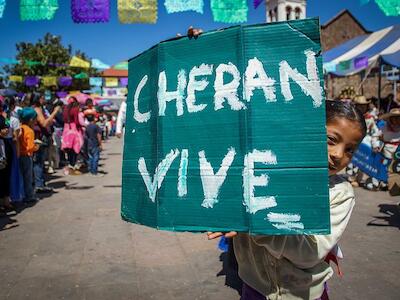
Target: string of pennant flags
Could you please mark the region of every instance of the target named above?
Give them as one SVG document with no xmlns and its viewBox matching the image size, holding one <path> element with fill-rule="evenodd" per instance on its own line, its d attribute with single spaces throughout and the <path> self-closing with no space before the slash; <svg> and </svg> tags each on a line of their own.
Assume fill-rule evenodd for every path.
<svg viewBox="0 0 400 300">
<path fill-rule="evenodd" d="M 106 87 L 110 88 L 121 87 L 126 87 L 128 84 L 128 78 L 126 77 L 118 78 L 120 77 L 105 77 L 107 78 L 99 77 L 89 77 L 86 73 L 82 72 L 72 77 L 70 76 L 64 76 L 60 77 L 54 76 L 31 76 L 9 75 L 8 78 L 9 82 L 22 83 L 29 87 L 39 86 L 40 84 L 46 87 L 56 86 L 63 87 L 68 87 L 72 85 L 74 79 L 89 79 L 89 85 L 93 87 Z"/>
<path fill-rule="evenodd" d="M 0 63 L 11 64 L 24 64 L 30 67 L 38 65 L 45 65 L 59 67 L 65 67 L 82 68 L 86 69 L 91 68 L 102 70 L 110 68 L 110 65 L 104 63 L 100 60 L 95 58 L 90 61 L 87 61 L 77 56 L 73 56 L 68 64 L 64 64 L 49 62 L 44 63 L 44 62 L 29 60 L 19 60 L 8 58 L 0 58 Z M 128 61 L 123 61 L 113 66 L 113 69 L 122 70 L 128 70 Z"/>
<path fill-rule="evenodd" d="M 368 57 L 362 56 L 353 59 L 342 61 L 338 63 L 332 62 L 324 63 L 323 66 L 325 72 L 327 73 L 331 73 L 347 71 L 351 69 L 358 70 L 356 69 L 367 68 L 369 64 Z"/>
<path fill-rule="evenodd" d="M 158 0 L 116 0 L 119 21 L 124 24 L 145 23 L 156 23 L 158 15 Z M 71 0 L 71 14 L 73 22 L 78 23 L 86 23 L 109 22 L 110 18 L 110 12 L 111 0 Z M 228 23 L 239 23 L 247 21 L 248 9 L 247 0 L 210 0 L 210 5 L 214 21 Z M 58 0 L 20 0 L 20 20 L 27 21 L 52 20 L 55 16 L 59 6 Z M 200 14 L 204 14 L 204 0 L 164 0 L 164 5 L 168 14 L 192 11 Z M 0 19 L 6 8 L 6 0 L 0 0 Z M 264 0 L 253 0 L 253 5 L 256 9 Z"/>
</svg>

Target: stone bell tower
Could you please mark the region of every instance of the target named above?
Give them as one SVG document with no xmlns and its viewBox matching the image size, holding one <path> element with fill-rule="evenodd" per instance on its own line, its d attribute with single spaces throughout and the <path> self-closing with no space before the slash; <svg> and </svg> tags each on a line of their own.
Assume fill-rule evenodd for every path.
<svg viewBox="0 0 400 300">
<path fill-rule="evenodd" d="M 306 18 L 306 0 L 266 0 L 267 4 L 266 15 L 266 20 L 269 24 L 271 22 L 292 20 L 298 19 L 302 19 Z"/>
</svg>

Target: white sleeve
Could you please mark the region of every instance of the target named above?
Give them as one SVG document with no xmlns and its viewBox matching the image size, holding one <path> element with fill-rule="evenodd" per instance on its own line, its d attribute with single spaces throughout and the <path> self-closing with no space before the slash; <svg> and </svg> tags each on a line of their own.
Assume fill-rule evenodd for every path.
<svg viewBox="0 0 400 300">
<path fill-rule="evenodd" d="M 125 100 L 123 103 L 122 101 L 118 114 L 116 124 L 116 134 L 121 134 L 122 132 L 122 130 L 125 124 L 126 118 L 126 105 L 127 107 Z"/>
<path fill-rule="evenodd" d="M 336 201 L 330 205 L 331 234 L 327 235 L 309 235 L 265 236 L 254 236 L 253 239 L 257 244 L 266 248 L 270 254 L 279 259 L 282 258 L 286 258 L 295 265 L 300 268 L 310 268 L 321 262 L 339 241 L 349 221 L 355 202 L 353 193 L 344 192 L 340 194 L 341 198 L 338 204 Z"/>
</svg>

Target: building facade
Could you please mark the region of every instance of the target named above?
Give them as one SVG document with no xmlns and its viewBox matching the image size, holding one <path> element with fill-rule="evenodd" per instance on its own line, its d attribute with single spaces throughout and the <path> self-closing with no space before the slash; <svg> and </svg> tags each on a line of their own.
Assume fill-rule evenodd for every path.
<svg viewBox="0 0 400 300">
<path fill-rule="evenodd" d="M 302 19 L 306 18 L 306 0 L 267 0 L 266 18 L 267 22 L 285 21 L 289 20 Z"/>
</svg>

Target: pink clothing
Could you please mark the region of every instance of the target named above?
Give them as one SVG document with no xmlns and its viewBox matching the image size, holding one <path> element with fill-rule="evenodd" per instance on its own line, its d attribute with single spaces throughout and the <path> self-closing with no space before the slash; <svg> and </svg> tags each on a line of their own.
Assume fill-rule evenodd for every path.
<svg viewBox="0 0 400 300">
<path fill-rule="evenodd" d="M 82 130 L 80 127 L 78 129 L 75 123 L 65 123 L 63 132 L 62 137 L 62 141 L 61 148 L 62 150 L 69 149 L 73 149 L 75 153 L 79 154 L 82 147 L 84 142 Z"/>
</svg>

